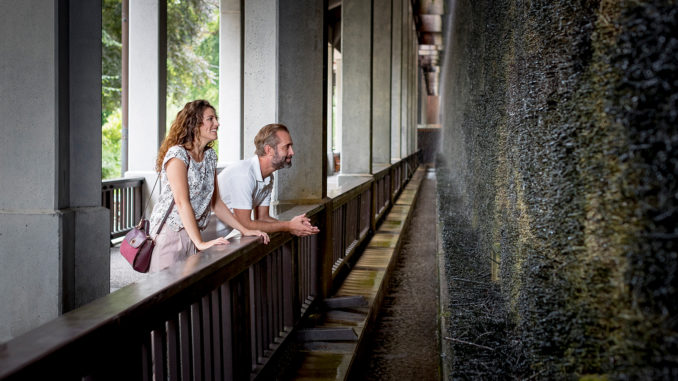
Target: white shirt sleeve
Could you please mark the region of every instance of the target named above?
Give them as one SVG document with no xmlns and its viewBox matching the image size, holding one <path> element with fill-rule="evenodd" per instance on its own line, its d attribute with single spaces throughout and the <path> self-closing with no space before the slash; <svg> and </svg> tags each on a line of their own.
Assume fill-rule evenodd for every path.
<svg viewBox="0 0 678 381">
<path fill-rule="evenodd" d="M 256 181 L 251 181 L 248 176 L 244 176 L 241 174 L 230 174 L 229 178 L 224 182 L 226 186 L 228 195 L 225 197 L 229 198 L 228 207 L 232 209 L 240 209 L 251 210 L 252 208 L 254 186 L 256 188 Z"/>
</svg>

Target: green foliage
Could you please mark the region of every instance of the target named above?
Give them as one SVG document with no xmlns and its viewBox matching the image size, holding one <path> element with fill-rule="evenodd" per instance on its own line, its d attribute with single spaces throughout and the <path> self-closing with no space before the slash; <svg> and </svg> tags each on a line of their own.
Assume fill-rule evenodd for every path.
<svg viewBox="0 0 678 381">
<path fill-rule="evenodd" d="M 120 177 L 121 173 L 120 155 L 121 147 L 121 136 L 122 116 L 119 108 L 111 113 L 102 127 L 102 179 L 110 179 Z"/>
<path fill-rule="evenodd" d="M 167 121 L 168 125 L 185 102 L 195 99 L 208 99 L 214 106 L 218 105 L 219 25 L 219 3 L 215 0 L 167 0 Z M 120 0 L 102 0 L 102 122 L 102 178 L 118 177 L 120 173 L 120 145 L 121 123 L 120 108 L 121 104 L 122 12 L 122 4 Z"/>
<path fill-rule="evenodd" d="M 168 48 L 167 75 L 168 113 L 168 124 L 173 119 L 174 113 L 170 114 L 171 105 L 181 106 L 188 101 L 201 98 L 209 100 L 213 104 L 218 104 L 218 56 L 219 52 L 218 43 L 219 28 L 218 19 L 218 2 L 214 0 L 200 0 L 178 1 L 168 1 L 167 17 L 168 21 L 167 30 Z"/>
<path fill-rule="evenodd" d="M 120 0 L 103 0 L 102 3 L 102 121 L 106 120 L 109 114 L 120 107 L 121 99 L 121 59 L 122 51 L 121 24 L 122 6 Z"/>
</svg>

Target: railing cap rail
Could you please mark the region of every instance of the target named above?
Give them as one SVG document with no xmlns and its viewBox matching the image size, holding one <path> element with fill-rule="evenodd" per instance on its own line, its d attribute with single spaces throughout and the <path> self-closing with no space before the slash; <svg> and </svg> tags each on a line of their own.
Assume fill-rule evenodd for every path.
<svg viewBox="0 0 678 381">
<path fill-rule="evenodd" d="M 102 182 L 102 190 L 116 189 L 130 187 L 139 186 L 145 182 L 145 178 L 141 177 L 136 177 L 134 178 L 123 178 L 104 180 Z"/>
</svg>

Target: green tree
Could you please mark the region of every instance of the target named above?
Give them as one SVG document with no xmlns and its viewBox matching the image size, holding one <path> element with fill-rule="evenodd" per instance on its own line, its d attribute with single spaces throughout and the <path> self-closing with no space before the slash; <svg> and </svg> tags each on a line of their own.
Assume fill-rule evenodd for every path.
<svg viewBox="0 0 678 381">
<path fill-rule="evenodd" d="M 120 107 L 121 101 L 121 60 L 122 50 L 121 25 L 122 5 L 120 0 L 103 0 L 102 3 L 102 123 L 106 123 L 107 116 Z"/>
<path fill-rule="evenodd" d="M 211 95 L 206 99 L 216 104 L 218 93 L 217 76 L 218 78 L 218 0 L 172 0 L 168 2 L 167 19 L 168 58 L 167 65 L 167 84 L 168 104 L 181 107 L 186 102 L 202 96 Z M 175 116 L 168 113 L 168 123 Z"/>
<path fill-rule="evenodd" d="M 115 112 L 110 113 L 105 123 L 102 127 L 102 179 L 108 179 L 120 177 L 121 167 L 120 153 L 121 147 L 121 131 L 122 117 L 120 108 L 114 111 Z"/>
<path fill-rule="evenodd" d="M 167 120 L 169 125 L 178 110 L 185 102 L 199 98 L 206 99 L 214 104 L 218 104 L 218 37 L 219 33 L 218 0 L 167 0 Z M 121 127 L 120 106 L 121 102 L 122 10 L 121 0 L 102 0 L 102 177 L 106 179 L 120 176 L 120 131 Z"/>
</svg>

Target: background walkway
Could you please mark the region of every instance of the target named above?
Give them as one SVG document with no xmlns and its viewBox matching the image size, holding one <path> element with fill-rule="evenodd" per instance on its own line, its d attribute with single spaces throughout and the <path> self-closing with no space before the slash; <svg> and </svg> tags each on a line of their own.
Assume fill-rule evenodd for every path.
<svg viewBox="0 0 678 381">
<path fill-rule="evenodd" d="M 390 280 L 373 334 L 369 338 L 370 343 L 361 364 L 361 368 L 352 373 L 358 380 L 413 380 L 424 381 L 440 379 L 439 370 L 438 293 L 436 225 L 436 183 L 434 169 L 429 169 L 421 187 L 410 228 L 403 235 L 403 246 Z"/>
<path fill-rule="evenodd" d="M 110 274 L 111 278 L 110 283 L 110 291 L 111 293 L 127 285 L 144 279 L 148 275 L 134 271 L 132 267 L 123 257 L 120 253 L 119 245 L 118 245 L 111 247 L 110 253 L 111 255 L 110 266 Z"/>
</svg>

